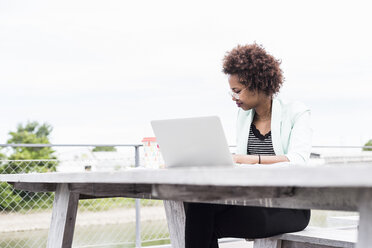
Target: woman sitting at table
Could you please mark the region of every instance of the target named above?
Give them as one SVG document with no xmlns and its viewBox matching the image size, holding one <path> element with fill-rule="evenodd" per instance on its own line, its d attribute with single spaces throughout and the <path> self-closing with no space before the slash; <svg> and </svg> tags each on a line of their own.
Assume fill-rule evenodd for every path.
<svg viewBox="0 0 372 248">
<path fill-rule="evenodd" d="M 237 129 L 237 151 L 233 158 L 236 163 L 247 164 L 271 164 L 279 162 L 288 162 L 293 165 L 304 164 L 309 160 L 311 145 L 310 110 L 298 102 L 285 102 L 276 96 L 283 82 L 283 77 L 279 61 L 265 51 L 263 47 L 256 44 L 238 46 L 226 54 L 223 63 L 223 72 L 228 75 L 228 79 L 231 90 L 232 100 L 236 102 L 238 108 Z M 310 217 L 310 210 L 272 208 L 194 203 L 185 203 L 186 217 L 185 243 L 187 248 L 218 248 L 218 238 L 226 237 L 247 238 L 263 238 L 289 232 L 301 231 L 308 225 Z"/>
</svg>

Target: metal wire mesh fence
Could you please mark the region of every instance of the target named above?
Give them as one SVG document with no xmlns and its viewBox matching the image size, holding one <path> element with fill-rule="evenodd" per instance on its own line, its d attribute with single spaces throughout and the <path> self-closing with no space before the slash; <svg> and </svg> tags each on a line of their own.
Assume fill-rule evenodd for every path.
<svg viewBox="0 0 372 248">
<path fill-rule="evenodd" d="M 136 223 L 136 199 L 120 198 L 106 198 L 102 199 L 96 199 L 80 200 L 79 203 L 73 247 L 138 247 L 136 240 L 140 234 L 142 246 L 169 243 L 169 235 L 162 201 L 150 200 L 139 200 L 138 207 L 140 211 L 140 223 Z M 49 228 L 54 197 L 54 193 L 38 193 L 16 190 L 10 185 L 6 183 L 0 183 L 0 248 L 18 248 L 45 247 Z M 144 159 L 139 157 L 137 163 L 133 147 L 129 147 L 113 152 L 93 152 L 88 148 L 62 150 L 56 160 L 0 160 L 0 173 L 10 174 L 15 173 L 23 173 L 46 172 L 55 170 L 60 172 L 83 171 L 118 171 L 141 164 Z M 136 226 L 140 225 L 140 233 L 136 233 Z"/>
<path fill-rule="evenodd" d="M 80 200 L 79 204 L 74 237 L 73 247 L 96 247 L 109 248 L 149 246 L 169 243 L 169 235 L 162 201 L 150 200 L 140 200 L 138 205 L 135 199 L 121 198 L 106 198 L 98 199 Z M 45 247 L 50 223 L 52 206 L 54 197 L 54 193 L 36 193 L 16 190 L 6 183 L 0 183 L 0 248 L 32 248 Z M 56 171 L 62 172 L 73 171 L 108 171 L 124 170 L 129 167 L 142 166 L 151 159 L 144 149 L 134 151 L 132 147 L 126 147 L 116 152 L 92 152 L 90 148 L 61 150 L 57 159 L 53 160 L 0 160 L 0 173 L 26 173 Z M 313 210 L 310 225 L 320 226 L 353 225 L 357 222 L 343 222 L 343 216 L 357 216 L 356 212 L 324 211 Z M 314 156 L 313 164 L 319 164 L 319 158 L 323 162 L 332 163 L 332 157 L 337 160 L 348 161 L 344 155 L 334 155 L 325 157 Z M 372 161 L 372 157 L 370 153 L 363 155 L 361 161 Z M 138 214 L 140 211 L 140 223 L 136 223 L 136 205 Z M 349 156 L 351 162 L 355 161 L 357 156 Z M 140 224 L 140 233 L 136 232 Z M 142 242 L 138 243 L 139 237 Z M 162 162 L 161 158 L 156 158 Z M 160 155 L 156 152 L 156 156 Z"/>
</svg>

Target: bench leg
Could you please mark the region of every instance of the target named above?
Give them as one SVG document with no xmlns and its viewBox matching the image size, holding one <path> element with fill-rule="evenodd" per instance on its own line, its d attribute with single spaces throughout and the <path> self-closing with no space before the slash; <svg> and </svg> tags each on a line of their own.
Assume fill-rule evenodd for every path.
<svg viewBox="0 0 372 248">
<path fill-rule="evenodd" d="M 372 243 L 372 193 L 368 192 L 367 192 L 361 201 L 359 206 L 359 213 L 360 215 L 359 220 L 358 239 L 356 247 L 359 248 L 363 248 L 370 247 Z"/>
<path fill-rule="evenodd" d="M 183 202 L 179 201 L 175 201 L 163 200 L 167 219 L 170 236 L 172 247 L 173 248 L 185 248 L 185 214 Z"/>
<path fill-rule="evenodd" d="M 70 192 L 67 184 L 58 184 L 55 195 L 53 206 L 52 218 L 50 227 L 48 235 L 47 248 L 70 248 L 72 245 L 73 236 L 78 204 L 79 198 L 79 194 Z"/>
<path fill-rule="evenodd" d="M 281 248 L 281 240 L 278 240 L 266 238 L 267 239 L 256 239 L 254 240 L 254 244 L 253 248 Z"/>
</svg>

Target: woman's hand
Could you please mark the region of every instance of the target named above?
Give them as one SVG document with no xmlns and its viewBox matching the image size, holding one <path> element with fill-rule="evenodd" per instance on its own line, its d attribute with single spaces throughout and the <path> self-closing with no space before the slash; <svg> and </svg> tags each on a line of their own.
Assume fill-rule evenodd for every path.
<svg viewBox="0 0 372 248">
<path fill-rule="evenodd" d="M 236 163 L 241 163 L 240 161 L 240 157 L 243 155 L 236 154 L 232 154 L 233 162 Z"/>
<path fill-rule="evenodd" d="M 248 155 L 236 154 L 232 154 L 234 163 L 247 164 L 254 164 L 258 163 L 258 156 L 256 155 Z"/>
<path fill-rule="evenodd" d="M 234 163 L 247 164 L 258 164 L 259 162 L 259 156 L 257 155 L 246 155 L 238 154 L 234 154 L 232 155 Z M 261 155 L 260 157 L 261 163 L 259 164 L 272 164 L 282 162 L 290 162 L 288 158 L 284 155 L 269 156 Z"/>
</svg>

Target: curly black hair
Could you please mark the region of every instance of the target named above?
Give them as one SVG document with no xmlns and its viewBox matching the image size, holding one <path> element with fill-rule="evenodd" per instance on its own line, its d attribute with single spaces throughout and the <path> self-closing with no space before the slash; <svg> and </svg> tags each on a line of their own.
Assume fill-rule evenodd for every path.
<svg viewBox="0 0 372 248">
<path fill-rule="evenodd" d="M 271 55 L 266 52 L 262 45 L 252 44 L 242 46 L 239 45 L 226 54 L 223 60 L 223 73 L 230 75 L 237 75 L 240 82 L 252 91 L 257 90 L 263 92 L 268 96 L 272 96 L 278 93 L 284 80 L 283 73 L 280 67 L 281 61 L 276 59 Z"/>
</svg>

